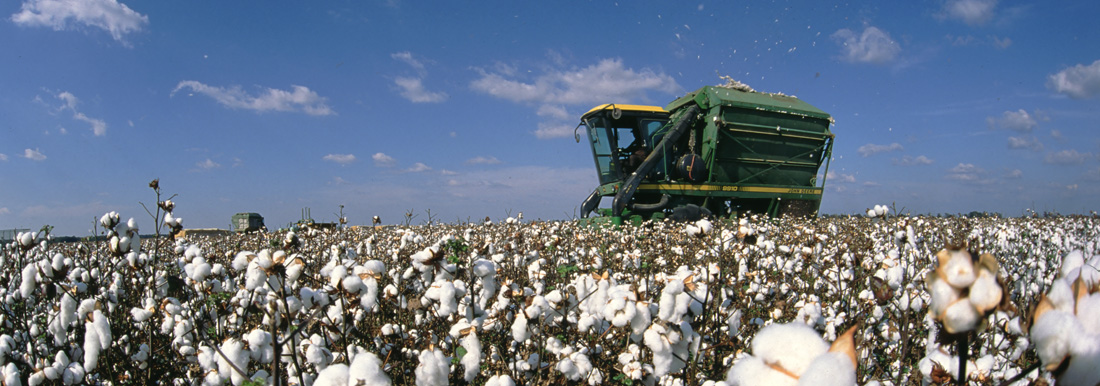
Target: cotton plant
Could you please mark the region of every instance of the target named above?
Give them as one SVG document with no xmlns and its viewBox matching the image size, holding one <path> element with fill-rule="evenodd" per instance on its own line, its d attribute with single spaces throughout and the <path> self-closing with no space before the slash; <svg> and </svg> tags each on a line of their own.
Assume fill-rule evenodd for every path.
<svg viewBox="0 0 1100 386">
<path fill-rule="evenodd" d="M 1033 312 L 1030 336 L 1044 369 L 1053 373 L 1058 384 L 1079 385 L 1092 385 L 1100 383 L 1100 337 L 1100 254 L 1086 260 L 1080 250 L 1068 253 L 1062 263 L 1060 276 L 1052 283 L 1049 291 L 1042 298 Z"/>
<path fill-rule="evenodd" d="M 835 341 L 831 345 L 821 338 L 816 331 L 802 323 L 791 323 L 787 324 L 772 324 L 760 330 L 752 340 L 752 354 L 739 360 L 729 369 L 725 382 L 732 386 L 775 385 L 840 385 L 847 386 L 856 384 L 856 370 L 857 364 L 854 337 L 857 327 L 850 328 Z"/>
</svg>

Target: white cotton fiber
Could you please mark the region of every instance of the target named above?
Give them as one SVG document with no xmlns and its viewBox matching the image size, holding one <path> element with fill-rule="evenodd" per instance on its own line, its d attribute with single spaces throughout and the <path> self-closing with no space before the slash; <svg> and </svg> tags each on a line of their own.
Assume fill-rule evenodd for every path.
<svg viewBox="0 0 1100 386">
<path fill-rule="evenodd" d="M 438 348 L 431 350 L 422 350 L 418 357 L 420 363 L 415 370 L 416 385 L 420 386 L 442 386 L 448 384 L 449 367 L 450 361 Z"/>
<path fill-rule="evenodd" d="M 482 345 L 476 333 L 471 333 L 461 339 L 461 346 L 467 351 L 460 360 L 464 368 L 463 376 L 466 382 L 472 382 L 476 377 L 480 371 L 480 365 L 482 354 Z"/>
<path fill-rule="evenodd" d="M 1044 366 L 1049 365 L 1055 365 L 1061 362 L 1069 353 L 1072 341 L 1083 334 L 1083 329 L 1080 323 L 1072 314 L 1059 310 L 1051 310 L 1041 315 L 1034 323 L 1030 330 L 1032 342 L 1035 346 L 1035 350 Z"/>
<path fill-rule="evenodd" d="M 976 272 L 973 262 L 968 252 L 955 250 L 950 252 L 950 258 L 940 269 L 944 276 L 943 279 L 957 289 L 961 289 L 970 286 L 976 278 Z"/>
<path fill-rule="evenodd" d="M 514 381 L 507 373 L 502 375 L 496 375 L 489 377 L 484 386 L 516 386 Z"/>
<path fill-rule="evenodd" d="M 528 329 L 528 320 L 523 313 L 517 313 L 514 321 L 511 327 L 512 335 L 515 342 L 521 344 L 528 340 L 530 333 Z"/>
<path fill-rule="evenodd" d="M 967 297 L 959 300 L 947 307 L 944 312 L 942 320 L 945 330 L 949 333 L 956 333 L 968 331 L 974 328 L 981 319 L 981 316 L 971 303 Z"/>
<path fill-rule="evenodd" d="M 766 365 L 761 358 L 754 356 L 748 356 L 735 363 L 727 373 L 726 383 L 731 386 L 797 386 L 797 380 Z"/>
<path fill-rule="evenodd" d="M 391 380 L 381 369 L 382 362 L 374 353 L 368 352 L 361 352 L 354 357 L 348 372 L 349 379 L 348 381 L 349 385 L 355 385 L 362 384 L 366 386 L 386 386 L 391 385 Z"/>
<path fill-rule="evenodd" d="M 813 328 L 800 323 L 790 323 L 788 324 L 776 324 L 770 325 L 760 330 L 752 341 L 753 354 L 768 363 L 778 364 L 784 368 L 796 374 L 801 374 L 815 358 L 828 350 L 829 346 L 817 333 Z"/>
<path fill-rule="evenodd" d="M 223 343 L 220 348 L 225 357 L 217 356 L 219 373 L 224 374 L 229 374 L 230 378 L 234 385 L 239 385 L 245 381 L 245 376 L 234 370 L 231 364 L 236 366 L 237 369 L 247 373 L 250 354 L 241 341 L 231 338 Z M 227 357 L 230 361 L 225 361 Z"/>
<path fill-rule="evenodd" d="M 1074 340 L 1072 350 L 1073 353 L 1068 367 L 1065 372 L 1058 378 L 1058 384 L 1073 385 L 1095 385 L 1100 384 L 1100 371 L 1096 370 L 1100 367 L 1100 336 L 1091 335 L 1093 336 L 1083 337 Z"/>
<path fill-rule="evenodd" d="M 1060 277 L 1067 278 L 1067 280 L 1071 282 L 1076 280 L 1076 275 L 1070 275 L 1071 272 L 1081 267 L 1085 262 L 1084 256 L 1081 250 L 1075 250 L 1068 253 L 1063 259 L 1060 269 Z"/>
<path fill-rule="evenodd" d="M 92 371 L 97 367 L 99 353 L 102 347 L 100 345 L 100 339 L 97 333 L 97 329 L 92 322 L 86 322 L 85 325 L 84 353 L 84 368 L 88 371 Z"/>
<path fill-rule="evenodd" d="M 829 352 L 817 357 L 800 376 L 798 385 L 837 386 L 850 386 L 856 384 L 855 373 L 855 368 L 847 354 L 838 352 Z"/>
<path fill-rule="evenodd" d="M 36 281 L 36 270 L 34 264 L 27 264 L 22 271 L 22 279 L 20 289 L 20 293 L 23 299 L 28 298 L 32 295 L 37 284 Z"/>
<path fill-rule="evenodd" d="M 931 312 L 937 317 L 943 314 L 949 306 L 959 298 L 959 294 L 957 290 L 944 280 L 934 277 L 929 281 L 929 290 L 931 297 L 930 302 Z"/>
<path fill-rule="evenodd" d="M 349 378 L 349 367 L 346 365 L 341 363 L 327 367 L 319 373 L 313 384 L 315 386 L 347 386 Z"/>
<path fill-rule="evenodd" d="M 1000 303 L 1003 291 L 997 281 L 995 275 L 984 269 L 980 269 L 977 278 L 970 288 L 969 299 L 973 306 L 981 313 L 994 308 Z"/>
</svg>

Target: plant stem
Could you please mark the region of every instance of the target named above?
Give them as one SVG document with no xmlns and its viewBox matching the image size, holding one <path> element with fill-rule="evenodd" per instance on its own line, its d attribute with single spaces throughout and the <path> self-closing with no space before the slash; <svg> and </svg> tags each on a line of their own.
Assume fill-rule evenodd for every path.
<svg viewBox="0 0 1100 386">
<path fill-rule="evenodd" d="M 968 377 L 967 376 L 967 364 L 969 353 L 969 332 L 957 341 L 957 350 L 959 357 L 958 373 L 957 382 L 959 385 L 963 385 L 967 384 Z"/>
</svg>

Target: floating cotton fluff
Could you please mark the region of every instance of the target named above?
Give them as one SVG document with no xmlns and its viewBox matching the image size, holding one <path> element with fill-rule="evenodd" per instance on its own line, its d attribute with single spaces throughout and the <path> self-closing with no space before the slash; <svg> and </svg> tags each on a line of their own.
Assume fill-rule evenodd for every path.
<svg viewBox="0 0 1100 386">
<path fill-rule="evenodd" d="M 856 328 L 852 327 L 838 338 L 831 346 L 818 336 L 817 332 L 804 324 L 798 322 L 787 324 L 772 324 L 760 330 L 752 342 L 753 354 L 738 361 L 728 370 L 726 383 L 732 386 L 781 385 L 855 385 L 856 353 L 853 339 Z"/>
<path fill-rule="evenodd" d="M 937 254 L 938 266 L 935 271 L 928 274 L 926 284 L 931 295 L 930 310 L 934 319 L 943 323 L 944 329 L 951 334 L 961 333 L 976 329 L 985 329 L 985 324 L 980 322 L 990 313 L 999 306 L 1003 298 L 1003 286 L 997 276 L 999 265 L 995 257 L 989 254 L 983 254 L 975 261 L 971 254 L 960 248 L 952 248 L 942 250 Z"/>
<path fill-rule="evenodd" d="M 1043 296 L 1032 315 L 1033 321 L 1030 332 L 1030 338 L 1045 369 L 1049 371 L 1061 371 L 1056 373 L 1057 384 L 1078 385 L 1093 385 L 1100 384 L 1100 333 L 1100 287 L 1094 284 L 1090 285 L 1084 276 L 1085 270 L 1079 270 L 1084 261 L 1068 255 L 1063 264 L 1063 276 L 1053 282 L 1049 293 Z M 1078 275 L 1072 285 L 1068 284 L 1066 275 L 1076 271 Z M 1078 265 L 1067 269 L 1066 265 Z"/>
</svg>

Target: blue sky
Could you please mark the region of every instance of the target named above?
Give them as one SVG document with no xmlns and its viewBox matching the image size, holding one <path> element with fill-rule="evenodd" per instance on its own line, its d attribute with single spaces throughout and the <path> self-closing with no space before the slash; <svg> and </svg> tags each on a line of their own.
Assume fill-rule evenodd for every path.
<svg viewBox="0 0 1100 386">
<path fill-rule="evenodd" d="M 0 229 L 54 227 L 57 234 L 88 235 L 94 218 L 113 210 L 153 228 L 140 203 L 155 204 L 147 182 L 158 177 L 165 192 L 176 195 L 177 213 L 187 227 L 227 227 L 234 212 L 260 212 L 272 229 L 297 220 L 306 206 L 318 221 L 333 221 L 341 204 L 353 225 L 379 214 L 385 223 L 399 223 L 405 211 L 446 222 L 523 213 L 527 219 L 570 218 L 597 182 L 589 148 L 571 138 L 580 114 L 598 103 L 666 104 L 683 93 L 731 76 L 761 91 L 792 94 L 834 115 L 837 139 L 822 208 L 825 213 L 858 213 L 873 205 L 893 203 L 915 213 L 994 211 L 1017 216 L 1027 209 L 1081 214 L 1097 208 L 1100 178 L 1100 39 L 1095 23 L 1100 1 L 1038 2 L 966 0 L 829 4 L 815 1 L 736 2 L 429 2 L 393 1 L 267 2 L 64 0 L 26 0 L 0 3 Z"/>
</svg>

